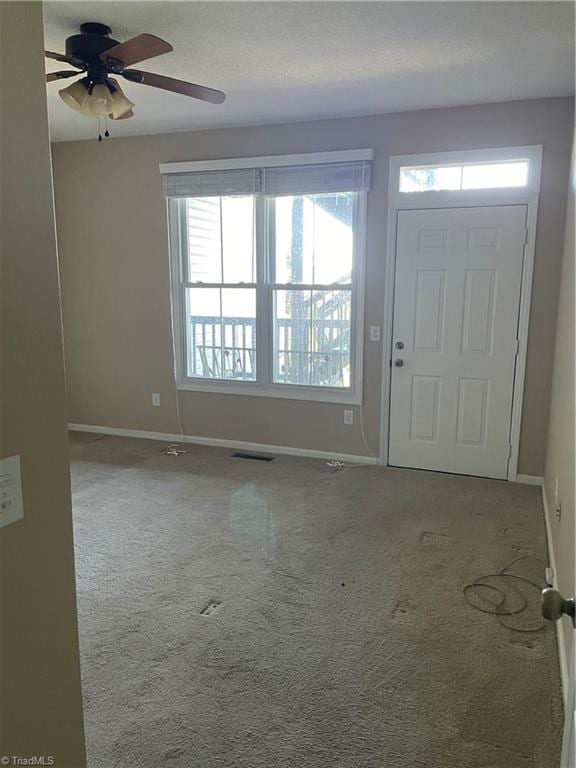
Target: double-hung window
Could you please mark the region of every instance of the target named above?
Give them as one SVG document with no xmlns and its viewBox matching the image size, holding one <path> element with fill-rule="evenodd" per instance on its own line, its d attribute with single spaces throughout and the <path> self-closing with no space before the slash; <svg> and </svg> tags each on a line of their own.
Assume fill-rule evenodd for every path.
<svg viewBox="0 0 576 768">
<path fill-rule="evenodd" d="M 183 389 L 353 402 L 361 402 L 363 290 L 363 247 L 366 197 L 371 177 L 371 150 L 318 154 L 226 161 L 161 165 L 169 205 L 174 334 L 177 384 Z"/>
</svg>

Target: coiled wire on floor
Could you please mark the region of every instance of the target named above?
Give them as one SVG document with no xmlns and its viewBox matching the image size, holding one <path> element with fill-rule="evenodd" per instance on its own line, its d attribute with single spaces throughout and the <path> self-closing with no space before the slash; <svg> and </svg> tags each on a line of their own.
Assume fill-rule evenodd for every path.
<svg viewBox="0 0 576 768">
<path fill-rule="evenodd" d="M 547 564 L 537 557 L 530 555 L 523 555 L 513 560 L 498 572 L 488 573 L 478 577 L 463 587 L 464 600 L 474 609 L 494 616 L 500 624 L 511 631 L 529 633 L 542 631 L 547 624 L 540 614 L 540 593 L 547 585 L 529 577 L 510 571 L 522 561 L 534 561 L 546 570 Z M 529 593 L 534 592 L 534 599 L 522 593 L 521 589 Z M 532 618 L 536 611 L 539 618 Z"/>
</svg>

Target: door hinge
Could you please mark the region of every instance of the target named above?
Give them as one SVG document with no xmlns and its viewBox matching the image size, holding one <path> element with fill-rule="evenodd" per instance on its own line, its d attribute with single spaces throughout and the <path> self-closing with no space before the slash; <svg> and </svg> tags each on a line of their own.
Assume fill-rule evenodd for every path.
<svg viewBox="0 0 576 768">
<path fill-rule="evenodd" d="M 522 244 L 526 245 L 528 240 L 529 231 L 528 228 L 525 228 L 524 231 L 524 243 Z"/>
<path fill-rule="evenodd" d="M 515 344 L 515 356 L 518 356 L 519 352 L 519 339 L 516 339 Z"/>
<path fill-rule="evenodd" d="M 512 455 L 512 445 L 513 444 L 509 443 L 508 452 L 508 459 L 510 459 Z"/>
</svg>

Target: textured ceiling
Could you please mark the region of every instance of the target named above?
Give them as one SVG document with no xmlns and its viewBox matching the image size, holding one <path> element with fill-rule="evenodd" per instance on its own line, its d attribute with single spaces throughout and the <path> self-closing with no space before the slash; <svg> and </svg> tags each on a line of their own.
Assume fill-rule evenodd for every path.
<svg viewBox="0 0 576 768">
<path fill-rule="evenodd" d="M 574 8 L 569 2 L 195 2 L 45 2 L 46 48 L 64 52 L 64 38 L 77 32 L 80 23 L 91 19 L 111 25 L 115 39 L 123 40 L 146 31 L 172 42 L 174 52 L 142 64 L 141 68 L 224 90 L 228 94 L 225 104 L 216 106 L 122 80 L 127 96 L 136 102 L 135 118 L 113 124 L 113 135 L 132 135 L 260 123 L 281 122 L 564 95 L 574 92 Z M 54 140 L 95 138 L 95 123 L 67 109 L 56 92 L 69 82 L 47 84 L 51 132 Z M 58 62 L 49 61 L 47 71 L 64 68 Z"/>
</svg>

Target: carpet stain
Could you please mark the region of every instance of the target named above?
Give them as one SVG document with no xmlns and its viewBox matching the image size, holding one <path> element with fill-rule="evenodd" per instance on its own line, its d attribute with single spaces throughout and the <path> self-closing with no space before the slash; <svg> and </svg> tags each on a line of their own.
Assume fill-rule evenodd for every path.
<svg viewBox="0 0 576 768">
<path fill-rule="evenodd" d="M 164 759 L 168 761 L 173 760 L 180 757 L 185 755 L 187 750 L 182 747 L 175 747 L 164 752 Z"/>
<path fill-rule="evenodd" d="M 400 621 L 400 622 L 412 619 L 412 616 L 415 611 L 415 606 L 408 601 L 404 600 L 400 600 L 396 602 L 392 611 L 392 618 L 396 621 Z"/>
<path fill-rule="evenodd" d="M 525 528 L 515 525 L 503 527 L 498 533 L 506 537 L 513 539 L 520 539 L 521 541 L 526 539 L 527 532 Z"/>
<path fill-rule="evenodd" d="M 521 543 L 512 545 L 511 549 L 515 556 L 519 557 L 524 556 L 534 555 L 535 551 L 534 546 L 529 544 Z"/>
<path fill-rule="evenodd" d="M 424 543 L 448 543 L 452 538 L 450 535 L 435 531 L 423 531 L 420 536 L 420 541 Z"/>
<path fill-rule="evenodd" d="M 200 615 L 209 616 L 217 610 L 221 605 L 221 601 L 215 600 L 211 600 L 199 611 Z"/>
<path fill-rule="evenodd" d="M 529 657 L 535 656 L 540 657 L 542 656 L 542 650 L 539 644 L 533 640 L 528 638 L 519 637 L 518 639 L 513 639 L 510 641 L 510 645 L 516 652 L 521 653 Z"/>
</svg>

